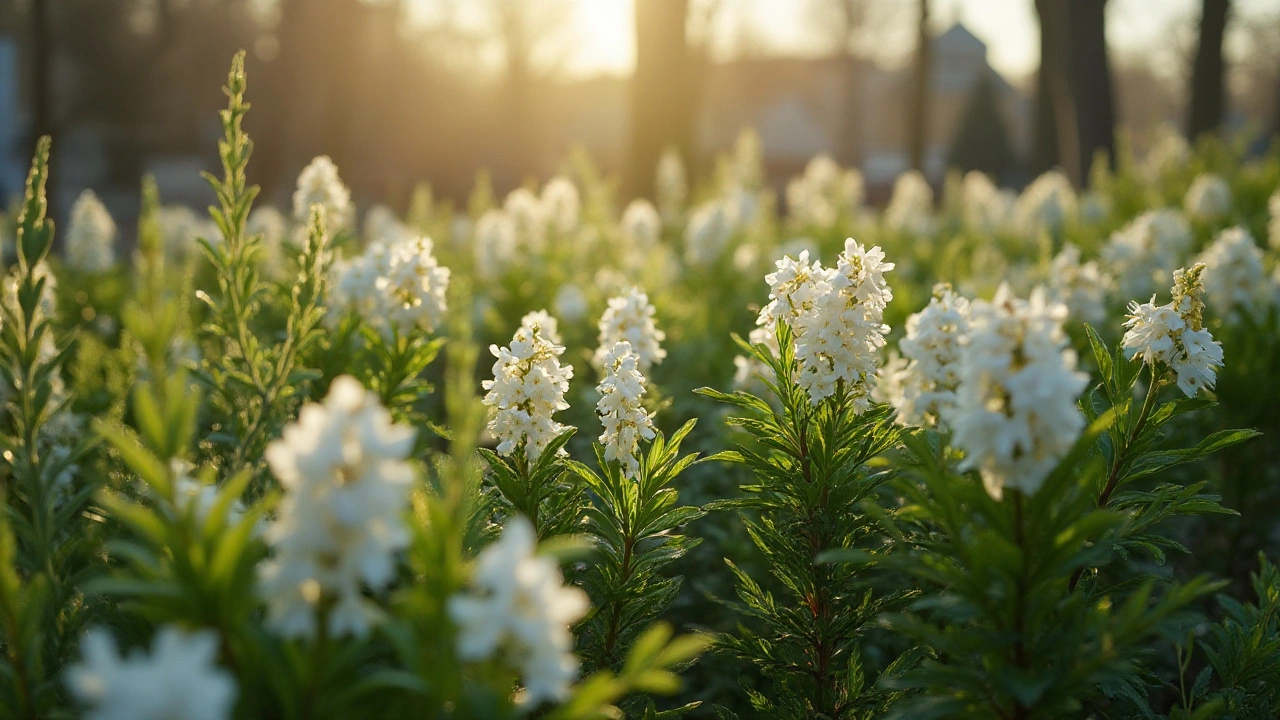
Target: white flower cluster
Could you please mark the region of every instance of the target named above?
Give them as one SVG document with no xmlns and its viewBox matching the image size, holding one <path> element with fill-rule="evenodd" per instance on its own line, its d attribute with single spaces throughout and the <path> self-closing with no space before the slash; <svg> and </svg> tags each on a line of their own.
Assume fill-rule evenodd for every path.
<svg viewBox="0 0 1280 720">
<path fill-rule="evenodd" d="M 1171 273 L 1179 266 L 1192 241 L 1191 228 L 1181 213 L 1173 209 L 1160 209 L 1143 213 L 1123 228 L 1113 233 L 1101 252 L 1102 258 L 1118 279 L 1118 293 L 1125 298 L 1145 296 L 1164 284 Z"/>
<path fill-rule="evenodd" d="M 623 340 L 616 343 L 603 358 L 604 376 L 597 389 L 601 395 L 596 408 L 605 429 L 598 441 L 605 447 L 605 459 L 618 461 L 627 477 L 636 478 L 639 472 L 638 450 L 641 440 L 650 440 L 656 437 L 651 414 L 647 413 L 641 403 L 641 397 L 646 391 L 645 378 L 639 369 L 639 359 L 628 341 Z"/>
<path fill-rule="evenodd" d="M 304 225 L 309 219 L 312 205 L 319 205 L 324 208 L 327 221 L 332 231 L 342 228 L 351 228 L 354 221 L 354 211 L 349 190 L 343 183 L 339 175 L 338 168 L 328 156 L 318 156 L 309 163 L 298 176 L 295 191 L 292 200 L 294 221 Z"/>
<path fill-rule="evenodd" d="M 525 187 L 520 187 L 508 194 L 503 205 L 503 211 L 512 224 L 517 243 L 533 253 L 540 253 L 545 250 L 549 217 L 547 208 L 537 194 Z"/>
<path fill-rule="evenodd" d="M 823 268 L 819 261 L 809 262 L 807 250 L 796 260 L 786 257 L 776 263 L 777 270 L 765 277 L 770 286 L 770 302 L 761 312 L 758 325 L 767 326 L 782 318 L 793 330 L 800 375 L 797 379 L 815 405 L 835 393 L 839 384 L 843 384 L 857 414 L 870 407 L 870 385 L 876 373 L 876 356 L 889 329 L 882 321 L 884 309 L 893 295 L 882 275 L 895 265 L 884 261 L 884 252 L 878 247 L 867 249 L 849 237 L 834 269 Z"/>
<path fill-rule="evenodd" d="M 1023 190 L 1016 202 L 1013 212 L 1013 224 L 1018 231 L 1029 236 L 1036 236 L 1043 232 L 1055 234 L 1077 217 L 1077 197 L 1069 179 L 1059 171 L 1051 170 L 1041 175 Z"/>
<path fill-rule="evenodd" d="M 92 190 L 85 190 L 77 199 L 73 206 L 66 238 L 66 259 L 69 266 L 82 272 L 96 274 L 107 272 L 116 264 L 115 244 L 117 227 L 109 212 Z"/>
<path fill-rule="evenodd" d="M 1153 143 L 1143 159 L 1142 172 L 1149 181 L 1156 181 L 1171 169 L 1183 167 L 1190 154 L 1190 148 L 1182 132 L 1171 123 L 1166 122 L 1160 124 L 1156 129 Z"/>
<path fill-rule="evenodd" d="M 562 176 L 553 177 L 544 187 L 541 199 L 550 227 L 562 235 L 570 233 L 578 227 L 581 213 L 581 204 L 578 190 L 572 181 Z"/>
<path fill-rule="evenodd" d="M 889 203 L 884 212 L 883 221 L 888 228 L 897 232 L 913 235 L 929 235 L 934 228 L 933 211 L 934 194 L 932 188 L 922 174 L 913 169 L 899 176 L 895 182 L 894 189 Z"/>
<path fill-rule="evenodd" d="M 563 345 L 559 331 L 558 320 L 544 309 L 540 309 L 526 314 L 521 320 L 521 327 L 527 329 L 530 333 L 541 332 L 542 336 L 555 345 Z"/>
<path fill-rule="evenodd" d="M 662 220 L 658 212 L 651 203 L 643 199 L 636 199 L 629 203 L 623 212 L 620 223 L 623 236 L 632 252 L 637 255 L 643 255 L 661 240 Z"/>
<path fill-rule="evenodd" d="M 492 279 L 501 275 L 510 265 L 515 256 L 517 248 L 517 240 L 516 227 L 506 213 L 497 209 L 490 209 L 483 214 L 475 224 L 473 241 L 476 275 L 484 279 Z"/>
<path fill-rule="evenodd" d="M 1184 211 L 1192 218 L 1205 221 L 1212 221 L 1225 216 L 1231 211 L 1232 197 L 1230 187 L 1224 178 L 1212 173 L 1204 173 L 1197 177 L 1189 188 L 1184 198 Z"/>
<path fill-rule="evenodd" d="M 332 270 L 333 280 L 329 298 L 332 313 L 327 318 L 333 324 L 349 313 L 354 313 L 386 336 L 396 333 L 408 333 L 417 328 L 432 333 L 443 322 L 447 308 L 447 292 L 451 270 L 440 265 L 433 254 L 434 246 L 430 238 L 408 234 L 393 245 L 375 241 L 358 257 L 336 261 Z"/>
<path fill-rule="evenodd" d="M 389 245 L 394 245 L 406 239 L 410 239 L 413 234 L 409 227 L 396 215 L 395 211 L 383 204 L 376 204 L 365 213 L 363 225 L 363 234 L 367 243 L 371 244 L 380 242 Z"/>
<path fill-rule="evenodd" d="M 608 306 L 599 321 L 598 347 L 593 358 L 593 363 L 597 369 L 604 370 L 606 358 L 617 342 L 627 341 L 636 354 L 641 372 L 647 373 L 653 365 L 661 363 L 667 352 L 660 346 L 666 334 L 657 328 L 654 320 L 655 310 L 646 293 L 636 287 L 632 287 L 623 294 L 609 299 Z"/>
<path fill-rule="evenodd" d="M 928 306 L 908 318 L 905 337 L 898 344 L 904 362 L 897 374 L 889 375 L 887 370 L 882 371 L 882 377 L 886 378 L 888 399 L 898 412 L 898 423 L 914 426 L 935 426 L 945 423 L 956 404 L 956 391 L 959 383 L 961 346 L 968 331 L 969 302 L 946 285 L 937 285 Z"/>
<path fill-rule="evenodd" d="M 987 174 L 977 171 L 969 171 L 964 177 L 961 189 L 962 203 L 961 214 L 963 223 L 966 229 L 975 233 L 992 233 L 1005 227 L 1011 217 L 1016 198 L 1012 191 L 999 189 Z"/>
<path fill-rule="evenodd" d="M 448 614 L 458 627 L 457 651 L 463 660 L 484 660 L 501 653 L 520 667 L 526 703 L 530 705 L 566 697 L 578 671 L 578 660 L 572 653 L 574 640 L 569 627 L 585 615 L 589 607 L 587 596 L 582 590 L 564 585 L 562 575 L 552 558 L 535 555 L 536 538 L 533 526 L 527 519 L 517 516 L 508 523 L 499 539 L 479 554 L 472 580 L 473 592 L 455 595 L 448 602 Z"/>
<path fill-rule="evenodd" d="M 134 653 L 122 658 L 112 635 L 104 629 L 90 629 L 81 643 L 82 661 L 66 670 L 67 684 L 71 694 L 89 707 L 85 720 L 226 720 L 231 718 L 237 690 L 232 674 L 216 666 L 219 647 L 217 636 L 208 630 L 189 634 L 171 626 L 164 626 L 155 636 L 150 654 Z"/>
<path fill-rule="evenodd" d="M 1068 348 L 1062 324 L 1068 313 L 1064 305 L 1050 301 L 1044 288 L 1036 287 L 1027 301 L 1014 296 L 1006 285 L 1001 285 L 992 301 L 973 301 L 970 305 L 969 333 L 963 346 L 956 406 L 947 423 L 954 429 L 954 443 L 967 453 L 961 468 L 980 470 L 987 491 L 999 500 L 1005 487 L 1014 487 L 1033 494 L 1075 441 L 1086 422 L 1076 403 L 1089 378 L 1076 370 L 1076 354 Z"/>
<path fill-rule="evenodd" d="M 1268 283 L 1263 263 L 1263 253 L 1247 229 L 1237 226 L 1222 230 L 1211 245 L 1201 254 L 1199 261 L 1205 265 L 1202 278 L 1209 303 L 1217 314 L 1231 323 L 1248 316 L 1256 316 L 1265 311 L 1270 299 Z"/>
<path fill-rule="evenodd" d="M 202 217 L 186 206 L 180 205 L 169 205 L 161 208 L 158 212 L 157 220 L 160 227 L 166 260 L 177 262 L 199 254 L 196 239 L 203 238 L 216 247 L 222 242 L 221 232 L 210 219 Z"/>
<path fill-rule="evenodd" d="M 404 519 L 414 474 L 405 460 L 413 446 L 415 430 L 395 423 L 376 395 L 364 389 L 354 378 L 343 376 L 335 379 L 324 401 L 302 407 L 297 422 L 284 428 L 281 438 L 268 445 L 265 458 L 285 492 L 277 517 L 267 528 L 264 536 L 274 555 L 260 567 L 260 582 L 268 607 L 268 623 L 285 636 L 314 636 L 318 626 L 317 609 L 323 599 L 333 603 L 325 625 L 332 635 L 365 635 L 374 619 L 363 589 L 382 590 L 393 580 L 396 570 L 395 553 L 410 542 Z"/>
<path fill-rule="evenodd" d="M 694 210 L 685 229 L 685 259 L 691 266 L 706 266 L 720 259 L 734 236 L 743 231 L 755 221 L 758 211 L 758 200 L 755 195 L 740 187 L 728 190 L 720 196 L 704 203 Z"/>
<path fill-rule="evenodd" d="M 584 292 L 576 283 L 570 282 L 562 284 L 553 300 L 553 305 L 558 315 L 571 323 L 575 323 L 584 318 L 588 310 L 588 300 Z"/>
<path fill-rule="evenodd" d="M 531 462 L 536 461 L 546 446 L 568 428 L 553 419 L 554 413 L 570 407 L 564 397 L 573 374 L 572 366 L 559 364 L 564 348 L 547 338 L 540 327 L 521 327 L 517 329 L 509 347 L 490 346 L 490 351 L 497 359 L 492 368 L 494 379 L 482 382 L 487 392 L 482 401 L 490 408 L 489 431 L 499 440 L 498 453 L 511 454 L 523 443 L 526 457 Z"/>
<path fill-rule="evenodd" d="M 843 217 L 848 218 L 856 214 L 862 205 L 864 194 L 864 182 L 861 173 L 855 169 L 843 170 L 829 155 L 817 155 L 807 164 L 803 175 L 792 179 L 785 188 L 789 216 L 801 225 L 828 229 Z"/>
<path fill-rule="evenodd" d="M 1089 323 L 1099 323 L 1106 318 L 1106 302 L 1113 279 L 1100 271 L 1097 261 L 1081 262 L 1081 251 L 1076 245 L 1068 243 L 1051 262 L 1049 270 L 1049 286 L 1056 300 L 1066 304 L 1073 319 Z"/>
<path fill-rule="evenodd" d="M 1127 329 L 1122 341 L 1126 357 L 1131 360 L 1137 356 L 1150 365 L 1163 365 L 1174 371 L 1179 388 L 1189 397 L 1195 396 L 1201 389 L 1213 389 L 1216 377 L 1216 369 L 1222 365 L 1223 351 L 1203 324 L 1204 292 L 1201 276 L 1205 269 L 1204 264 L 1196 264 L 1189 270 L 1180 269 L 1174 273 L 1173 301 L 1165 305 L 1156 306 L 1153 297 L 1151 302 L 1142 304 L 1131 301 L 1128 318 L 1124 325 Z"/>
</svg>

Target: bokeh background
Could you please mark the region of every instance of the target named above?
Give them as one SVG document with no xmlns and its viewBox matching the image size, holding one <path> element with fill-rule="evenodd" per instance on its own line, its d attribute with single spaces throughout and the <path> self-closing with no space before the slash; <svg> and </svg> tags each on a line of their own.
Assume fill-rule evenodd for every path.
<svg viewBox="0 0 1280 720">
<path fill-rule="evenodd" d="M 1127 141 L 1140 153 L 1163 123 L 1192 138 L 1217 131 L 1257 154 L 1280 129 L 1280 1 L 1262 0 L 6 0 L 0 4 L 0 199 L 17 192 L 35 135 L 55 134 L 54 212 L 63 217 L 80 190 L 94 188 L 126 228 L 136 213 L 139 177 L 155 174 L 166 202 L 202 206 L 211 199 L 196 171 L 215 167 L 220 83 L 232 52 L 248 48 L 252 112 L 247 125 L 258 146 L 250 173 L 270 200 L 283 200 L 299 170 L 316 154 L 332 155 L 361 205 L 379 201 L 403 210 L 416 183 L 429 182 L 437 197 L 464 202 L 480 171 L 487 171 L 497 193 L 557 171 L 578 148 L 585 149 L 625 197 L 650 193 L 655 163 L 664 146 L 679 148 L 696 180 L 745 127 L 759 131 L 769 183 L 779 187 L 818 152 L 864 171 L 870 201 L 884 199 L 895 175 L 914 166 L 939 185 L 947 168 L 982 169 L 1015 188 L 1054 165 L 1084 185 L 1093 153 Z"/>
</svg>

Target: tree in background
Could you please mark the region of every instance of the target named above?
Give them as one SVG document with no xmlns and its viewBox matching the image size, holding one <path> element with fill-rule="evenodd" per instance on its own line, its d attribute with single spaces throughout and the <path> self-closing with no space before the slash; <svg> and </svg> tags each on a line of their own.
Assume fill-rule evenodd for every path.
<svg viewBox="0 0 1280 720">
<path fill-rule="evenodd" d="M 983 74 L 974 85 L 966 110 L 957 129 L 947 161 L 948 166 L 964 171 L 977 170 L 988 174 L 998 181 L 1013 168 L 1015 158 L 1007 125 L 1000 107 L 995 85 L 990 74 Z"/>
<path fill-rule="evenodd" d="M 1218 132 L 1224 119 L 1225 75 L 1225 63 L 1223 53 L 1224 38 L 1230 12 L 1230 0 L 1203 0 L 1198 44 L 1192 73 L 1187 133 L 1193 141 L 1202 134 Z"/>
<path fill-rule="evenodd" d="M 694 53 L 686 33 L 689 0 L 636 0 L 634 7 L 636 46 L 636 67 L 632 81 L 630 139 L 627 190 L 629 195 L 653 197 L 654 171 L 661 153 L 668 146 L 675 146 L 687 162 L 693 155 L 693 127 L 698 73 L 694 69 Z"/>
<path fill-rule="evenodd" d="M 930 12 L 929 0 L 918 0 L 917 45 L 914 63 L 913 81 L 910 110 L 908 114 L 909 130 L 909 148 L 912 168 L 923 171 L 928 133 L 929 107 L 929 72 L 932 60 L 932 40 L 928 25 Z"/>
<path fill-rule="evenodd" d="M 1105 0 L 1034 0 L 1041 27 L 1041 65 L 1038 77 L 1035 168 L 1038 173 L 1059 165 L 1076 186 L 1083 185 L 1094 154 L 1102 151 L 1113 157 L 1115 115 L 1108 50 L 1105 35 Z"/>
</svg>

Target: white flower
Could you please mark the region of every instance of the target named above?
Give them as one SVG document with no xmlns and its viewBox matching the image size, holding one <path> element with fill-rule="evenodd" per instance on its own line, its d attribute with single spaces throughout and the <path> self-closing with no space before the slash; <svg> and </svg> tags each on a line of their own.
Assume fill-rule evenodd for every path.
<svg viewBox="0 0 1280 720">
<path fill-rule="evenodd" d="M 446 296 L 451 270 L 439 265 L 433 254 L 433 243 L 431 238 L 408 235 L 391 247 L 384 275 L 377 283 L 386 315 L 376 324 L 406 333 L 417 327 L 431 333 L 443 322 L 447 306 Z"/>
<path fill-rule="evenodd" d="M 871 392 L 871 397 L 875 402 L 892 405 L 896 408 L 902 404 L 905 396 L 905 389 L 903 382 L 906 378 L 906 371 L 910 364 L 909 360 L 900 356 L 896 350 L 889 350 L 885 361 L 878 369 Z M 900 412 L 897 420 L 902 421 L 902 416 Z"/>
<path fill-rule="evenodd" d="M 894 377 L 886 376 L 887 370 L 881 370 L 900 423 L 915 426 L 934 426 L 949 416 L 956 403 L 956 393 L 960 378 L 960 361 L 961 347 L 968 330 L 969 301 L 944 285 L 937 285 L 928 306 L 907 319 L 905 336 L 898 345 L 905 365 Z M 899 388 L 893 393 L 889 388 Z"/>
<path fill-rule="evenodd" d="M 1089 190 L 1080 197 L 1078 214 L 1081 222 L 1088 224 L 1099 224 L 1109 218 L 1113 210 L 1112 198 L 1108 195 L 1094 190 Z"/>
<path fill-rule="evenodd" d="M 647 200 L 637 199 L 629 203 L 623 213 L 621 220 L 621 228 L 624 237 L 636 254 L 642 255 L 646 252 L 660 240 L 662 228 L 662 221 L 656 209 Z"/>
<path fill-rule="evenodd" d="M 688 263 L 695 266 L 703 266 L 711 263 L 720 258 L 735 230 L 730 209 L 724 201 L 713 200 L 698 207 L 690 217 L 685 232 L 685 255 Z"/>
<path fill-rule="evenodd" d="M 500 275 L 512 262 L 516 254 L 517 240 L 516 226 L 502 210 L 492 209 L 485 212 L 477 222 L 474 230 L 475 274 L 484 279 L 492 279 Z"/>
<path fill-rule="evenodd" d="M 668 224 L 674 224 L 683 213 L 688 191 L 685 168 L 678 151 L 670 147 L 662 154 L 656 169 L 655 185 L 658 204 L 663 220 Z"/>
<path fill-rule="evenodd" d="M 122 658 L 114 640 L 106 630 L 90 629 L 81 643 L 82 661 L 67 669 L 67 684 L 71 694 L 91 709 L 83 716 L 89 720 L 223 720 L 231 718 L 237 689 L 231 674 L 216 665 L 219 647 L 216 634 L 207 630 L 189 634 L 172 626 L 164 626 L 154 637 L 151 654 L 134 653 Z"/>
<path fill-rule="evenodd" d="M 1190 154 L 1190 148 L 1183 134 L 1171 123 L 1166 122 L 1160 124 L 1154 133 L 1155 139 L 1143 160 L 1142 172 L 1149 181 L 1156 181 L 1172 168 L 1182 168 Z"/>
<path fill-rule="evenodd" d="M 1098 323 L 1106 319 L 1106 298 L 1112 279 L 1100 271 L 1096 261 L 1081 263 L 1081 252 L 1076 245 L 1068 243 L 1052 261 L 1050 267 L 1050 287 L 1055 299 L 1066 304 L 1073 319 L 1089 323 Z"/>
<path fill-rule="evenodd" d="M 381 315 L 383 307 L 379 285 L 388 268 L 390 250 L 383 243 L 373 243 L 360 255 L 353 258 L 345 258 L 335 261 L 331 270 L 332 280 L 327 299 L 331 311 L 324 316 L 327 323 L 333 326 L 348 314 L 354 313 L 367 323 L 376 324 L 385 320 Z"/>
<path fill-rule="evenodd" d="M 597 411 L 605 428 L 598 441 L 605 447 L 605 459 L 617 461 L 627 477 L 636 478 L 639 472 L 638 450 L 641 440 L 651 440 L 656 436 L 651 416 L 642 406 L 641 397 L 645 392 L 646 379 L 639 369 L 639 359 L 628 341 L 623 340 L 616 343 L 603 358 L 604 377 L 596 389 L 602 395 L 597 404 Z"/>
<path fill-rule="evenodd" d="M 482 385 L 487 392 L 482 402 L 490 408 L 489 430 L 499 441 L 498 452 L 508 456 L 523 444 L 526 457 L 530 462 L 536 461 L 546 446 L 568 428 L 553 419 L 553 414 L 569 407 L 564 397 L 573 374 L 572 365 L 560 365 L 559 357 L 564 353 L 564 347 L 550 342 L 539 328 L 519 327 L 509 347 L 490 346 L 490 351 L 497 359 L 492 368 L 494 379 L 484 381 Z"/>
<path fill-rule="evenodd" d="M 563 345 L 559 331 L 557 319 L 544 309 L 540 309 L 526 314 L 521 320 L 521 327 L 528 329 L 530 333 L 541 332 L 543 337 L 555 345 Z"/>
<path fill-rule="evenodd" d="M 893 193 L 889 204 L 886 208 L 883 216 L 884 224 L 893 231 L 911 235 L 929 235 L 933 230 L 933 191 L 927 180 L 917 171 L 912 170 L 900 175 L 895 182 Z"/>
<path fill-rule="evenodd" d="M 1195 179 L 1185 195 L 1184 208 L 1188 216 L 1200 220 L 1211 221 L 1227 215 L 1231 210 L 1232 198 L 1230 187 L 1222 177 L 1211 173 L 1204 173 Z"/>
<path fill-rule="evenodd" d="M 1159 209 L 1142 214 L 1123 228 L 1113 233 L 1101 252 L 1102 259 L 1118 282 L 1118 293 L 1125 298 L 1140 297 L 1154 292 L 1180 264 L 1192 241 L 1191 227 L 1179 211 L 1172 209 Z"/>
<path fill-rule="evenodd" d="M 1075 219 L 1077 210 L 1077 200 L 1075 192 L 1069 180 L 1060 171 L 1052 170 L 1041 175 L 1027 187 L 1019 197 L 1015 205 L 1013 222 L 1018 231 L 1027 235 L 1039 235 L 1042 231 L 1054 234 L 1060 231 L 1066 224 Z"/>
<path fill-rule="evenodd" d="M 1129 315 L 1124 325 L 1127 329 L 1122 341 L 1126 357 L 1131 360 L 1138 357 L 1150 365 L 1162 365 L 1174 370 L 1179 388 L 1190 398 L 1202 389 L 1213 389 L 1216 377 L 1216 369 L 1222 365 L 1223 351 L 1203 324 L 1203 301 L 1204 287 L 1201 278 L 1205 271 L 1204 264 L 1197 264 L 1189 270 L 1180 269 L 1174 275 L 1173 299 L 1168 305 L 1156 306 L 1153 301 L 1143 304 L 1131 302 Z"/>
<path fill-rule="evenodd" d="M 535 253 L 545 250 L 547 228 L 549 219 L 547 209 L 537 195 L 526 188 L 517 188 L 508 195 L 504 202 L 503 210 L 513 225 L 517 241 L 525 250 Z"/>
<path fill-rule="evenodd" d="M 1199 261 L 1204 263 L 1203 281 L 1209 304 L 1221 318 L 1234 322 L 1246 316 L 1257 316 L 1265 311 L 1267 304 L 1267 278 L 1263 263 L 1263 253 L 1247 229 L 1237 226 L 1222 230 L 1211 245 L 1201 254 Z"/>
<path fill-rule="evenodd" d="M 396 214 L 392 209 L 382 204 L 377 204 L 370 208 L 365 214 L 364 218 L 363 233 L 367 243 L 382 242 L 390 245 L 394 245 L 405 240 L 411 239 L 414 233 Z"/>
<path fill-rule="evenodd" d="M 608 305 L 599 322 L 599 345 L 595 353 L 593 363 L 599 369 L 603 369 L 607 357 L 617 342 L 627 341 L 637 356 L 640 371 L 647 373 L 652 366 L 661 362 L 667 356 L 660 344 L 665 338 L 665 333 L 657 328 L 654 319 L 655 309 L 644 292 L 637 287 L 632 287 L 622 295 L 608 299 Z"/>
<path fill-rule="evenodd" d="M 341 180 L 337 167 L 328 156 L 318 156 L 299 174 L 293 198 L 293 216 L 296 223 L 305 224 L 310 216 L 310 209 L 313 204 L 324 207 L 327 220 L 334 231 L 343 228 L 351 228 L 354 220 L 354 208 L 351 202 L 350 192 Z"/>
<path fill-rule="evenodd" d="M 396 570 L 395 553 L 410 542 L 404 519 L 414 474 L 405 460 L 413 446 L 415 430 L 395 424 L 374 393 L 365 390 L 355 379 L 345 375 L 335 379 L 324 402 L 304 405 L 297 419 L 266 449 L 265 458 L 285 492 L 277 517 L 268 527 L 264 536 L 274 555 L 260 567 L 261 586 L 268 605 L 268 623 L 284 636 L 313 636 L 317 628 L 317 609 L 323 597 L 334 603 L 326 622 L 330 634 L 365 636 L 376 616 L 363 590 L 381 591 L 393 580 Z"/>
<path fill-rule="evenodd" d="M 824 154 L 816 156 L 807 164 L 803 175 L 793 179 L 787 184 L 786 197 L 790 216 L 801 225 L 825 228 L 832 226 L 842 217 L 850 217 L 857 213 L 863 201 L 864 185 L 861 173 L 856 170 L 843 171 L 831 157 Z"/>
<path fill-rule="evenodd" d="M 581 589 L 564 586 L 560 570 L 551 558 L 535 555 L 536 538 L 533 527 L 525 518 L 517 516 L 509 522 L 498 540 L 479 554 L 472 579 L 473 592 L 456 594 L 448 602 L 448 614 L 458 627 L 457 652 L 463 660 L 483 660 L 501 654 L 519 667 L 526 694 L 525 701 L 531 705 L 565 698 L 578 673 L 578 660 L 572 653 L 574 642 L 570 627 L 585 615 L 589 607 L 587 596 Z"/>
<path fill-rule="evenodd" d="M 578 227 L 581 209 L 580 199 L 578 189 L 571 180 L 561 176 L 557 176 L 549 181 L 543 188 L 541 200 L 551 226 L 562 235 L 569 233 Z"/>
<path fill-rule="evenodd" d="M 556 313 L 570 323 L 575 323 L 585 318 L 588 308 L 588 300 L 579 286 L 574 283 L 565 283 L 558 290 L 553 302 Z"/>
<path fill-rule="evenodd" d="M 114 244 L 117 232 L 116 225 L 109 212 L 92 190 L 85 190 L 77 199 L 73 206 L 66 238 L 66 259 L 69 266 L 83 272 L 95 274 L 107 272 L 115 265 L 116 259 Z"/>
<path fill-rule="evenodd" d="M 992 301 L 971 302 L 969 333 L 963 346 L 956 406 L 947 422 L 954 430 L 954 443 L 967 453 L 961 468 L 980 470 L 987 491 L 998 500 L 1007 486 L 1032 494 L 1071 447 L 1086 423 L 1076 401 L 1088 381 L 1088 376 L 1076 371 L 1076 354 L 1068 348 L 1062 325 L 1068 310 L 1060 303 L 1050 302 L 1043 288 L 1034 289 L 1028 301 L 1014 297 L 1003 284 Z"/>
<path fill-rule="evenodd" d="M 176 205 L 163 206 L 158 212 L 157 220 L 160 227 L 166 260 L 179 261 L 199 252 L 196 242 L 201 237 L 217 247 L 223 240 L 220 230 L 210 220 L 203 218 L 186 206 Z"/>
<path fill-rule="evenodd" d="M 810 264 L 807 252 L 802 252 L 798 260 L 786 258 L 777 262 L 777 271 L 765 277 L 770 286 L 770 302 L 762 311 L 758 323 L 764 325 L 782 319 L 790 325 L 794 333 L 795 350 L 800 372 L 797 382 L 803 386 L 814 405 L 834 394 L 841 383 L 852 402 L 854 413 L 864 412 L 870 405 L 870 392 L 877 369 L 876 357 L 889 328 L 882 323 L 883 311 L 893 296 L 882 275 L 895 265 L 884 261 L 884 252 L 878 247 L 866 248 L 848 237 L 835 269 L 824 269 L 817 260 Z"/>
<path fill-rule="evenodd" d="M 964 176 L 962 188 L 962 219 L 964 226 L 972 233 L 992 233 L 1002 228 L 1009 222 L 1016 199 L 1012 192 L 999 189 L 987 175 L 979 171 L 970 171 Z"/>
</svg>

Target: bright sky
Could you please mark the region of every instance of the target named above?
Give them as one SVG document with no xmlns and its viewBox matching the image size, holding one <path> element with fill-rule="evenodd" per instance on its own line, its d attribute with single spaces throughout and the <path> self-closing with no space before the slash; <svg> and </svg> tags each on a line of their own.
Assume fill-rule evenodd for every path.
<svg viewBox="0 0 1280 720">
<path fill-rule="evenodd" d="M 934 0 L 934 25 L 943 30 L 958 19 L 988 44 L 990 63 L 1010 79 L 1031 74 L 1038 65 L 1038 27 L 1033 0 Z M 571 75 L 626 74 L 634 66 L 635 50 L 632 26 L 633 0 L 573 0 L 573 48 L 562 60 L 562 68 Z M 714 45 L 721 54 L 732 54 L 736 38 L 747 32 L 779 53 L 815 52 L 814 28 L 804 0 L 721 0 L 722 11 L 714 31 Z M 1170 31 L 1178 22 L 1189 28 L 1198 17 L 1200 0 L 1110 0 L 1108 7 L 1108 36 L 1112 49 L 1119 53 L 1151 52 L 1162 58 L 1170 48 Z M 880 0 L 905 5 L 880 37 L 887 56 L 908 52 L 914 39 L 912 24 L 916 2 L 911 0 Z M 1233 11 L 1236 26 L 1261 20 L 1280 21 L 1280 9 L 1274 0 L 1235 0 Z M 1228 52 L 1241 50 L 1236 38 L 1228 38 Z M 417 0 L 425 7 L 431 0 Z M 704 0 L 693 0 L 695 7 Z"/>
</svg>

